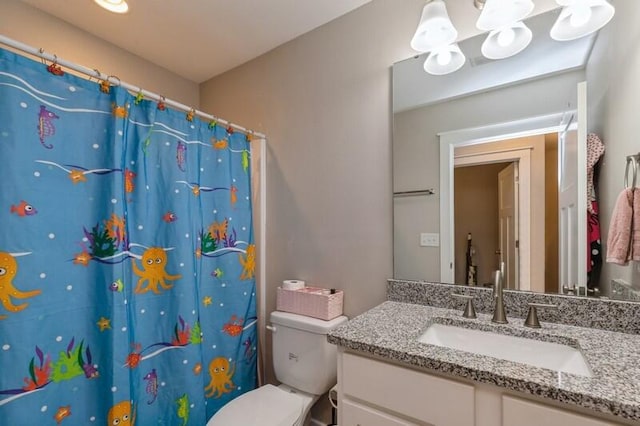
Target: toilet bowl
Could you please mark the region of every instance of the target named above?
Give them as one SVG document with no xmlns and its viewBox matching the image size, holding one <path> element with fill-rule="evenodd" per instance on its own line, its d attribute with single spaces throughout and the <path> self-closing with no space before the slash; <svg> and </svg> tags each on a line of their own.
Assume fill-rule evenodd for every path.
<svg viewBox="0 0 640 426">
<path fill-rule="evenodd" d="M 268 384 L 244 394 L 227 404 L 208 422 L 206 426 L 302 426 L 311 407 L 316 401 L 318 397 L 294 390 L 285 385 L 276 386 Z"/>
<path fill-rule="evenodd" d="M 206 426 L 303 426 L 314 403 L 336 383 L 337 361 L 336 348 L 325 340 L 327 332 L 346 322 L 348 317 L 343 316 L 327 321 L 290 313 L 275 311 L 271 315 L 273 338 L 273 364 L 276 377 L 282 384 L 276 386 L 268 384 L 248 392 L 234 399 L 220 409 L 208 422 Z"/>
</svg>

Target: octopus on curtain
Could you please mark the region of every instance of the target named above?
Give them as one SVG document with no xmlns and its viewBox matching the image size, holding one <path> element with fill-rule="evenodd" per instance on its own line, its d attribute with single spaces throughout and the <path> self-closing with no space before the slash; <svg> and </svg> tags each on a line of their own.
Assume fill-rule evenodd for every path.
<svg viewBox="0 0 640 426">
<path fill-rule="evenodd" d="M 150 247 L 142 254 L 142 270 L 138 267 L 137 262 L 133 259 L 133 272 L 140 277 L 135 288 L 135 293 L 140 294 L 145 293 L 151 290 L 154 294 L 160 294 L 160 290 L 158 286 L 165 290 L 171 289 L 174 285 L 167 282 L 178 280 L 183 276 L 179 275 L 170 275 L 165 270 L 167 259 L 167 255 L 163 248 L 159 247 Z M 147 285 L 143 287 L 145 281 Z"/>
<path fill-rule="evenodd" d="M 132 405 L 130 401 L 121 401 L 110 408 L 107 417 L 107 426 L 131 426 L 135 425 L 135 410 L 132 414 Z"/>
<path fill-rule="evenodd" d="M 236 387 L 233 383 L 232 378 L 235 372 L 235 366 L 231 368 L 229 361 L 224 357 L 218 357 L 211 361 L 208 368 L 211 379 L 208 386 L 203 389 L 207 391 L 206 396 L 208 398 L 212 397 L 217 398 L 222 396 L 223 394 L 228 393 L 235 389 Z"/>
<path fill-rule="evenodd" d="M 41 290 L 34 290 L 24 292 L 16 289 L 13 284 L 13 280 L 17 274 L 18 268 L 17 262 L 13 256 L 6 252 L 0 252 L 0 301 L 5 309 L 13 313 L 18 312 L 24 309 L 28 306 L 28 303 L 24 303 L 19 305 L 14 305 L 11 298 L 25 299 L 41 294 Z M 3 315 L 0 315 L 0 320 L 7 317 Z"/>
</svg>

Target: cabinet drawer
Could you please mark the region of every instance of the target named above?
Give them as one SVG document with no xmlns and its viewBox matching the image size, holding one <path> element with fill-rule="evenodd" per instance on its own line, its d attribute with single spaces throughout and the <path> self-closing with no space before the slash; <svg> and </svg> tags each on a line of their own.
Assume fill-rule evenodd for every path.
<svg viewBox="0 0 640 426">
<path fill-rule="evenodd" d="M 343 400 L 340 409 L 343 410 L 342 424 L 345 426 L 418 426 L 415 424 L 402 420 L 390 415 L 356 403 L 348 400 Z"/>
<path fill-rule="evenodd" d="M 342 388 L 346 398 L 351 396 L 378 406 L 436 426 L 474 426 L 475 405 L 474 388 L 468 385 L 356 355 L 345 353 L 343 357 L 342 372 Z"/>
<path fill-rule="evenodd" d="M 541 425 L 550 426 L 615 426 L 617 423 L 612 423 L 569 412 L 561 409 L 544 405 L 507 396 L 503 396 L 503 426 L 537 426 Z"/>
</svg>

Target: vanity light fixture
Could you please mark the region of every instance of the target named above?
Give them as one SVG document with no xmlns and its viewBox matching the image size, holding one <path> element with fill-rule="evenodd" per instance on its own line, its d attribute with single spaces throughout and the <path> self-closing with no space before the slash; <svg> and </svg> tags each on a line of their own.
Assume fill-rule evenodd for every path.
<svg viewBox="0 0 640 426">
<path fill-rule="evenodd" d="M 122 14 L 127 13 L 129 9 L 128 3 L 124 0 L 94 0 L 96 4 L 107 10 L 111 12 Z"/>
<path fill-rule="evenodd" d="M 422 13 L 421 18 L 415 33 L 411 41 L 411 47 L 415 50 L 422 52 L 427 52 L 439 47 L 450 45 L 456 41 L 458 34 L 449 17 L 443 0 L 430 0 L 424 7 Z"/>
<path fill-rule="evenodd" d="M 508 27 L 522 20 L 532 12 L 534 8 L 534 4 L 532 0 L 485 0 L 481 8 L 481 13 L 476 23 L 476 27 L 481 30 L 490 31 Z M 476 7 L 478 7 L 478 2 L 475 1 Z"/>
<path fill-rule="evenodd" d="M 458 46 L 455 42 L 458 36 L 458 32 L 453 25 L 448 15 L 445 4 L 443 0 L 429 0 L 423 9 L 420 21 L 411 42 L 411 47 L 415 50 L 422 52 L 430 52 L 424 64 L 424 68 L 426 72 L 436 75 L 448 74 L 457 70 L 464 65 L 466 58 Z"/>
<path fill-rule="evenodd" d="M 495 60 L 509 57 L 515 55 L 523 50 L 529 45 L 532 40 L 532 31 L 521 21 L 503 28 L 491 31 L 482 45 L 481 52 L 486 58 Z"/>
<path fill-rule="evenodd" d="M 532 40 L 532 33 L 522 20 L 530 14 L 534 8 L 533 0 L 486 0 L 481 4 L 476 0 L 474 4 L 477 8 L 481 9 L 481 13 L 476 23 L 477 28 L 490 32 L 482 46 L 482 54 L 489 59 L 503 59 L 514 55 L 525 49 Z"/>
<path fill-rule="evenodd" d="M 466 61 L 466 57 L 462 52 L 457 43 L 455 43 L 450 45 L 438 48 L 431 51 L 424 63 L 424 70 L 429 73 L 435 75 L 445 75 L 456 71 L 462 67 Z"/>
<path fill-rule="evenodd" d="M 611 20 L 615 13 L 615 8 L 606 0 L 555 0 L 559 5 L 564 6 L 557 20 L 551 30 L 550 35 L 554 40 L 563 41 L 573 40 L 590 34 L 598 30 L 607 24 Z"/>
<path fill-rule="evenodd" d="M 472 2 L 481 12 L 475 26 L 481 30 L 488 31 L 488 35 L 481 48 L 482 53 L 486 58 L 495 60 L 507 58 L 523 51 L 531 42 L 533 37 L 532 32 L 523 21 L 535 8 L 533 0 L 467 0 Z M 429 53 L 424 64 L 425 72 L 436 75 L 442 75 L 454 72 L 462 67 L 466 61 L 466 57 L 456 43 L 458 33 L 448 15 L 444 0 L 428 0 L 422 12 L 419 24 L 411 41 L 411 47 L 415 50 Z M 606 0 L 555 0 L 559 5 L 563 7 L 556 22 L 550 32 L 551 38 L 560 41 L 569 41 L 589 35 L 606 25 L 613 17 L 616 9 Z M 105 1 L 115 2 L 117 0 L 95 0 L 96 2 Z"/>
</svg>

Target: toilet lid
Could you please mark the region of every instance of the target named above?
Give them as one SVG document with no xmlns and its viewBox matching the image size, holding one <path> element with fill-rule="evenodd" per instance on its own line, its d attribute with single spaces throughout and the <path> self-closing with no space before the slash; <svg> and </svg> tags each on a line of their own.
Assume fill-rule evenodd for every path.
<svg viewBox="0 0 640 426">
<path fill-rule="evenodd" d="M 273 385 L 265 385 L 257 389 L 244 394 L 222 407 L 206 425 L 209 426 L 292 426 L 299 418 L 303 410 L 303 400 L 295 394 L 286 392 Z"/>
</svg>

